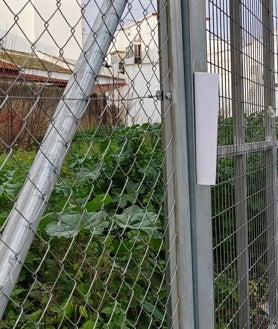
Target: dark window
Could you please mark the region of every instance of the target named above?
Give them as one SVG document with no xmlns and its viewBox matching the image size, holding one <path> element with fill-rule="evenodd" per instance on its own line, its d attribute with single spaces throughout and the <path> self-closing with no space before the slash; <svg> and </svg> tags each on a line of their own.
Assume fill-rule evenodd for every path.
<svg viewBox="0 0 278 329">
<path fill-rule="evenodd" d="M 122 59 L 119 63 L 119 72 L 121 73 L 125 73 L 124 62 Z"/>
<path fill-rule="evenodd" d="M 141 44 L 135 44 L 134 47 L 134 62 L 137 64 L 141 64 L 142 62 L 141 46 Z"/>
<path fill-rule="evenodd" d="M 141 48 L 142 50 L 141 44 L 135 43 L 137 44 L 133 44 L 126 48 L 126 58 L 134 58 L 134 63 L 137 64 L 141 64 L 142 62 L 142 53 Z"/>
</svg>

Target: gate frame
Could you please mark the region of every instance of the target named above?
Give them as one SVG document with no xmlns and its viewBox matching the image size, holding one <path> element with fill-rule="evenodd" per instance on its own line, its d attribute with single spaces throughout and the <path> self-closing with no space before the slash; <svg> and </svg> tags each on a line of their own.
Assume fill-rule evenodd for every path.
<svg viewBox="0 0 278 329">
<path fill-rule="evenodd" d="M 167 186 L 171 186 L 166 195 L 166 212 L 168 236 L 167 246 L 168 250 L 167 260 L 168 270 L 168 287 L 170 294 L 168 307 L 171 318 L 170 328 L 177 329 L 191 328 L 214 329 L 213 265 L 212 256 L 211 186 L 197 185 L 195 151 L 195 140 L 194 72 L 207 72 L 206 24 L 206 5 L 205 0 L 197 0 L 175 1 L 159 0 L 161 40 L 161 79 L 162 111 L 165 124 L 164 133 L 164 149 L 166 153 L 167 165 L 164 175 Z"/>
</svg>

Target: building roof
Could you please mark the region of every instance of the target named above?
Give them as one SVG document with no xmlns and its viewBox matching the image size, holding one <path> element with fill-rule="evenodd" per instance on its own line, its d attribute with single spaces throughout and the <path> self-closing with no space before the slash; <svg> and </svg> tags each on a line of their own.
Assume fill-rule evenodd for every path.
<svg viewBox="0 0 278 329">
<path fill-rule="evenodd" d="M 66 73 L 70 74 L 71 73 L 70 69 L 62 66 L 57 63 L 59 59 L 56 58 L 56 62 L 40 58 L 35 52 L 29 53 L 19 51 L 3 49 L 0 49 L 0 57 L 1 61 L 0 64 L 0 68 L 7 67 L 4 65 L 8 64 L 18 68 L 19 69 L 31 69 L 48 71 L 62 73 Z M 56 57 L 51 57 L 54 59 Z"/>
<path fill-rule="evenodd" d="M 72 72 L 74 67 L 74 65 L 63 58 L 54 56 L 39 52 L 33 52 L 29 53 L 20 51 L 11 50 L 0 48 L 0 78 L 5 79 L 21 79 L 29 81 L 54 84 L 59 87 L 65 87 Z M 111 72 L 105 68 L 103 66 L 98 78 L 98 82 L 95 87 L 95 91 L 100 91 L 105 92 L 113 89 L 125 85 L 125 78 L 118 76 L 116 77 L 112 76 Z"/>
<path fill-rule="evenodd" d="M 1 58 L 0 61 L 0 69 L 10 70 L 14 71 L 18 71 L 18 69 L 17 65 L 16 65 L 5 60 Z"/>
<path fill-rule="evenodd" d="M 152 12 L 154 13 L 151 13 L 142 17 L 139 19 L 135 20 L 132 22 L 126 25 L 122 28 L 119 28 L 125 30 L 131 28 L 133 26 L 139 27 L 138 26 L 141 22 L 146 21 L 153 17 L 157 17 L 158 15 L 158 13 L 156 12 Z"/>
</svg>

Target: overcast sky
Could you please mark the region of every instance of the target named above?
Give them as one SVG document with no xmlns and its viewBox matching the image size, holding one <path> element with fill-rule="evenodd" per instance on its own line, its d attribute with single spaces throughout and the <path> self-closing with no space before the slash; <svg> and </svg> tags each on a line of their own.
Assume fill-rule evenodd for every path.
<svg viewBox="0 0 278 329">
<path fill-rule="evenodd" d="M 126 24 L 130 23 L 143 17 L 149 14 L 156 12 L 157 8 L 157 0 L 129 0 L 125 11 L 123 15 L 123 19 Z M 98 0 L 82 0 L 82 3 L 85 7 L 85 16 L 88 23 L 89 21 L 92 25 L 96 16 L 98 12 L 98 6 L 102 3 Z M 85 38 L 88 33 L 89 29 L 89 25 L 85 24 Z M 98 5 L 96 5 L 97 1 Z"/>
</svg>

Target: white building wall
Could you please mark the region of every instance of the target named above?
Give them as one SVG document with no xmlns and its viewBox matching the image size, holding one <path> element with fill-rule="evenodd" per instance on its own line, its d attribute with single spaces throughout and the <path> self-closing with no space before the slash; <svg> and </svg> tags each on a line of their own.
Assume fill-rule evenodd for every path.
<svg viewBox="0 0 278 329">
<path fill-rule="evenodd" d="M 159 64 L 158 45 L 158 41 L 157 14 L 152 14 L 145 18 L 141 19 L 135 23 L 126 26 L 123 30 L 119 30 L 116 34 L 114 43 L 109 52 L 119 51 L 126 52 L 127 48 L 132 44 L 141 44 L 141 53 L 142 63 L 138 64 L 134 62 L 134 57 L 124 58 L 124 74 L 126 82 L 126 86 L 121 91 L 124 102 L 123 106 L 128 115 L 125 122 L 129 125 L 136 124 L 140 124 L 148 122 L 161 122 L 160 103 L 156 98 L 156 92 L 160 90 Z M 119 70 L 119 63 L 113 63 L 112 67 L 115 75 Z"/>
<path fill-rule="evenodd" d="M 257 113 L 261 112 L 265 110 L 264 89 L 264 81 L 263 77 L 264 73 L 264 65 L 263 67 L 264 58 L 262 40 L 254 40 L 247 44 L 243 49 L 243 68 L 244 78 L 243 82 L 244 92 L 244 109 L 247 116 L 253 113 Z"/>
<path fill-rule="evenodd" d="M 55 0 L 6 0 L 7 5 L 2 2 L 0 13 L 0 37 L 4 39 L 4 45 L 6 48 L 29 52 L 33 44 L 35 50 L 46 52 L 57 57 L 61 52 L 65 58 L 72 59 L 78 58 L 82 44 L 81 0 L 77 0 L 73 1 L 65 0 L 58 2 Z M 61 4 L 58 9 L 57 4 Z"/>
<path fill-rule="evenodd" d="M 242 47 L 242 68 L 243 74 L 242 78 L 243 88 L 242 92 L 243 94 L 243 108 L 244 112 L 247 116 L 253 113 L 259 113 L 265 109 L 264 98 L 263 63 L 263 46 L 260 40 L 253 40 Z M 219 74 L 220 104 L 219 114 L 221 118 L 224 118 L 232 116 L 232 81 L 231 76 L 232 74 L 230 40 L 223 40 L 215 38 L 215 39 L 208 40 L 208 68 L 209 72 L 216 72 Z"/>
<path fill-rule="evenodd" d="M 219 73 L 219 92 L 220 96 L 219 107 L 219 115 L 222 119 L 228 117 L 232 115 L 232 110 L 231 79 L 231 69 L 230 46 L 227 41 L 216 38 L 213 39 L 208 39 L 207 42 L 208 47 L 207 51 L 208 65 L 208 72 L 215 73 Z"/>
</svg>

